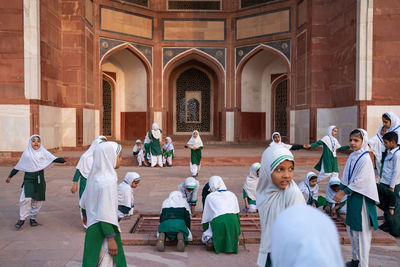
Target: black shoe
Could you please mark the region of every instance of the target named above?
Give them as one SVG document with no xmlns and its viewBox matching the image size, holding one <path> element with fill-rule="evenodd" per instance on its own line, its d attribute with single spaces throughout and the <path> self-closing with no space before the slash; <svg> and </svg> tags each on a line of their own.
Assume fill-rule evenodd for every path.
<svg viewBox="0 0 400 267">
<path fill-rule="evenodd" d="M 19 229 L 21 228 L 25 221 L 23 220 L 18 220 L 16 224 L 15 225 L 16 228 Z"/>
<path fill-rule="evenodd" d="M 39 225 L 35 219 L 30 219 L 30 224 L 33 228 L 34 227 Z"/>
<path fill-rule="evenodd" d="M 357 260 L 353 260 L 349 262 L 346 262 L 346 267 L 358 267 L 359 263 L 359 261 Z"/>
<path fill-rule="evenodd" d="M 384 220 L 384 216 L 378 216 L 377 219 L 380 220 Z"/>
<path fill-rule="evenodd" d="M 379 229 L 385 232 L 389 232 L 389 226 L 387 222 L 385 222 L 379 226 Z"/>
</svg>

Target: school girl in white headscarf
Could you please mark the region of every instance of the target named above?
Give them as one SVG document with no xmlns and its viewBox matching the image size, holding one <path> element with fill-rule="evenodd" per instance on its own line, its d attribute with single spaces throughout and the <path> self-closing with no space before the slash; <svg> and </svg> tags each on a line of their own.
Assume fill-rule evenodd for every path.
<svg viewBox="0 0 400 267">
<path fill-rule="evenodd" d="M 257 212 L 256 199 L 256 190 L 259 179 L 259 170 L 261 166 L 261 164 L 257 162 L 252 164 L 249 175 L 247 176 L 243 187 L 243 198 L 245 202 L 245 206 L 244 211 L 252 213 Z"/>
<path fill-rule="evenodd" d="M 185 241 L 192 241 L 192 235 L 190 231 L 191 211 L 188 204 L 186 200 L 183 196 L 181 192 L 177 191 L 172 191 L 167 199 L 163 201 L 162 206 L 160 218 L 160 224 L 158 228 L 158 233 L 157 248 L 160 252 L 164 251 L 165 247 L 165 242 L 166 236 L 170 240 L 178 239 L 177 247 L 178 251 L 184 252 L 185 246 Z"/>
<path fill-rule="evenodd" d="M 162 131 L 159 127 L 157 123 L 153 123 L 151 132 L 149 130 L 148 136 L 151 141 L 150 144 L 151 163 L 151 167 L 155 167 L 158 163 L 159 167 L 163 167 L 162 154 L 160 140 Z"/>
<path fill-rule="evenodd" d="M 104 136 L 99 136 L 94 140 L 93 140 L 88 150 L 83 154 L 81 156 L 76 167 L 76 171 L 73 180 L 73 185 L 70 191 L 74 194 L 78 189 L 78 181 L 79 183 L 79 199 L 82 195 L 86 186 L 87 180 L 93 164 L 93 154 L 96 148 L 99 143 L 107 141 L 107 138 Z M 84 227 L 86 224 L 86 213 L 84 209 L 81 209 L 81 217 Z"/>
<path fill-rule="evenodd" d="M 257 265 L 262 267 L 271 265 L 270 256 L 271 249 L 270 244 L 270 235 L 273 224 L 280 213 L 288 207 L 293 205 L 300 204 L 305 205 L 304 197 L 293 180 L 294 160 L 292 153 L 288 149 L 281 146 L 273 146 L 266 149 L 262 156 L 259 181 L 256 192 L 257 206 L 260 217 L 260 224 L 262 229 L 261 236 L 261 240 L 258 258 Z"/>
<path fill-rule="evenodd" d="M 238 243 L 240 232 L 240 218 L 238 201 L 235 194 L 227 190 L 225 184 L 220 176 L 212 176 L 209 181 L 209 185 L 211 193 L 206 196 L 202 219 L 203 229 L 207 229 L 202 235 L 202 242 L 207 245 L 207 249 L 213 246 L 216 253 L 224 252 L 229 253 L 237 253 L 238 249 Z"/>
<path fill-rule="evenodd" d="M 118 185 L 118 218 L 123 218 L 123 217 L 132 215 L 134 211 L 134 199 L 133 188 L 135 188 L 139 185 L 141 178 L 139 174 L 135 172 L 127 172 L 124 178 L 124 181 Z"/>
<path fill-rule="evenodd" d="M 313 172 L 308 172 L 304 180 L 298 186 L 303 195 L 305 200 L 308 205 L 312 205 L 316 206 L 318 203 L 318 196 L 319 186 L 317 182 L 317 175 Z"/>
<path fill-rule="evenodd" d="M 387 112 L 382 115 L 383 128 L 384 126 L 386 130 L 386 133 L 391 132 L 395 132 L 400 136 L 400 118 L 393 112 Z M 398 144 L 400 144 L 400 137 L 399 139 Z"/>
<path fill-rule="evenodd" d="M 336 153 L 338 151 L 344 151 L 349 149 L 349 146 L 341 146 L 336 137 L 338 133 L 338 128 L 333 125 L 328 127 L 327 135 L 320 140 L 307 146 L 312 148 L 317 147 L 323 145 L 323 151 L 320 160 L 314 168 L 320 172 L 318 176 L 318 182 L 334 176 L 338 177 L 338 167 Z"/>
<path fill-rule="evenodd" d="M 202 153 L 203 145 L 199 132 L 196 130 L 194 131 L 193 131 L 191 139 L 188 141 L 187 145 L 191 150 L 191 152 L 190 171 L 193 177 L 197 177 L 199 170 L 200 170 Z"/>
<path fill-rule="evenodd" d="M 187 177 L 184 182 L 178 185 L 178 186 L 177 190 L 181 192 L 183 196 L 187 201 L 188 203 L 191 208 L 191 212 L 193 213 L 197 204 L 199 185 L 199 181 L 192 177 Z"/>
<path fill-rule="evenodd" d="M 24 181 L 22 185 L 22 191 L 20 197 L 20 217 L 15 226 L 19 230 L 24 223 L 26 218 L 30 215 L 30 225 L 35 226 L 39 225 L 36 220 L 36 218 L 45 199 L 46 185 L 44 174 L 44 169 L 48 168 L 53 162 L 58 163 L 63 163 L 65 162 L 64 158 L 57 158 L 45 149 L 42 145 L 42 138 L 38 135 L 32 135 L 29 139 L 28 146 L 21 156 L 17 164 L 10 173 L 5 183 L 10 183 L 12 177 L 20 171 L 24 171 Z"/>
<path fill-rule="evenodd" d="M 174 156 L 174 146 L 172 143 L 172 139 L 169 137 L 167 137 L 165 138 L 166 142 L 163 147 L 163 164 L 168 166 L 171 167 L 172 165 L 172 160 Z"/>
<path fill-rule="evenodd" d="M 145 160 L 145 155 L 143 149 L 142 144 L 140 139 L 137 139 L 133 148 L 132 152 L 134 157 L 136 157 L 138 164 L 139 168 L 140 167 L 144 164 L 146 166 L 148 166 Z"/>
<path fill-rule="evenodd" d="M 332 199 L 339 203 L 346 194 L 347 196 L 347 203 L 346 226 L 347 230 L 352 246 L 352 262 L 352 266 L 359 266 L 364 267 L 368 266 L 370 246 L 372 234 L 372 228 L 376 230 L 378 227 L 376 208 L 376 203 L 379 203 L 379 200 L 372 161 L 369 155 L 368 148 L 368 135 L 366 131 L 362 129 L 354 129 L 350 135 L 350 145 L 353 151 L 350 155 L 346 163 L 341 181 L 341 189 Z"/>
<path fill-rule="evenodd" d="M 93 161 L 93 166 L 88 178 L 88 183 L 80 201 L 80 206 L 86 210 L 87 218 L 87 227 L 85 238 L 85 242 L 83 260 L 83 266 L 97 266 L 105 263 L 116 264 L 117 267 L 126 266 L 125 256 L 122 246 L 120 234 L 121 231 L 118 222 L 118 206 L 117 175 L 115 168 L 119 167 L 121 159 L 120 155 L 122 147 L 118 144 L 114 142 L 105 142 L 98 145 L 94 152 Z"/>
<path fill-rule="evenodd" d="M 346 204 L 347 200 L 347 196 L 343 197 L 340 203 L 337 203 L 334 199 L 335 195 L 337 194 L 339 190 L 340 184 L 341 183 L 338 177 L 331 177 L 328 184 L 326 188 L 326 202 L 327 202 L 324 208 L 324 209 L 333 219 L 337 218 L 340 214 L 341 213 L 346 213 L 347 208 Z"/>
<path fill-rule="evenodd" d="M 272 265 L 282 267 L 308 267 L 313 266 L 336 267 L 343 267 L 344 263 L 342 258 L 338 232 L 335 225 L 330 218 L 317 209 L 308 206 L 300 205 L 294 205 L 283 211 L 278 217 L 273 225 L 271 232 L 271 251 Z"/>
<path fill-rule="evenodd" d="M 382 154 L 385 150 L 385 148 L 383 138 L 384 133 L 385 135 L 386 129 L 382 126 L 380 126 L 377 133 L 372 137 L 368 140 L 368 144 L 370 147 L 372 152 L 373 152 L 375 159 L 376 175 L 380 176 L 381 169 L 382 163 L 381 165 L 382 158 Z"/>
<path fill-rule="evenodd" d="M 281 141 L 281 136 L 279 132 L 274 132 L 271 137 L 271 144 L 270 142 L 269 146 L 275 146 L 277 145 L 282 146 L 290 150 L 298 150 L 304 148 L 304 146 L 302 145 L 294 145 L 286 144 Z"/>
</svg>

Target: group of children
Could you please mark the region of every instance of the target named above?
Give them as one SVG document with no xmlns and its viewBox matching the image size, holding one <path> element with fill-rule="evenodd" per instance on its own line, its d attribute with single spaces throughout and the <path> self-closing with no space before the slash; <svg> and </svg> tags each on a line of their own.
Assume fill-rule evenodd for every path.
<svg viewBox="0 0 400 267">
<path fill-rule="evenodd" d="M 378 228 L 376 205 L 384 211 L 385 223 L 380 227 L 394 235 L 400 235 L 400 159 L 398 134 L 400 127 L 400 120 L 394 113 L 388 112 L 382 116 L 383 125 L 375 136 L 369 140 L 366 130 L 356 129 L 350 133 L 350 146 L 341 146 L 336 138 L 338 130 L 335 126 L 329 127 L 327 136 L 310 145 L 287 145 L 281 142 L 279 133 L 274 133 L 272 143 L 263 153 L 261 163 L 253 163 L 243 186 L 244 210 L 248 212 L 259 212 L 262 231 L 260 248 L 257 262 L 259 266 L 278 266 L 279 260 L 287 260 L 279 249 L 284 242 L 294 242 L 293 238 L 280 239 L 275 229 L 282 229 L 281 224 L 277 225 L 290 206 L 307 205 L 321 207 L 334 218 L 342 212 L 346 213 L 346 227 L 352 246 L 352 260 L 346 266 L 368 266 L 369 254 L 372 231 Z M 81 157 L 73 181 L 71 192 L 76 193 L 79 179 L 80 204 L 82 220 L 86 228 L 85 244 L 83 262 L 83 266 L 95 266 L 100 262 L 114 262 L 118 266 L 126 266 L 125 258 L 120 237 L 119 219 L 132 214 L 134 207 L 132 188 L 137 187 L 141 179 L 140 175 L 134 172 L 128 172 L 121 184 L 117 185 L 117 175 L 115 170 L 120 164 L 122 147 L 117 143 L 107 141 L 104 136 L 99 136 Z M 237 253 L 237 249 L 240 230 L 239 206 L 235 194 L 228 191 L 221 177 L 213 175 L 203 189 L 203 211 L 202 220 L 204 232 L 201 238 L 207 247 L 219 252 Z M 188 145 L 192 152 L 190 169 L 192 176 L 187 178 L 169 196 L 162 204 L 158 234 L 157 249 L 163 252 L 166 238 L 178 240 L 177 247 L 179 251 L 185 250 L 185 241 L 191 240 L 190 219 L 196 205 L 199 183 L 195 178 L 198 174 L 203 146 L 199 133 L 194 131 Z M 43 170 L 53 163 L 65 163 L 64 159 L 55 157 L 41 145 L 41 136 L 33 135 L 19 161 L 7 178 L 6 183 L 20 170 L 25 172 L 20 201 L 20 217 L 14 227 L 21 228 L 26 218 L 30 215 L 30 226 L 37 226 L 36 217 L 45 198 L 46 187 Z M 290 150 L 314 147 L 323 145 L 322 156 L 315 168 L 320 171 L 319 176 L 311 171 L 299 186 L 293 181 L 295 162 Z M 156 148 L 160 145 L 161 130 L 154 123 L 152 129 L 146 136 L 150 141 L 148 148 L 152 166 L 162 163 L 161 150 Z M 349 149 L 353 150 L 348 159 L 341 179 L 339 179 L 336 151 Z M 329 178 L 325 199 L 318 195 L 318 182 Z M 370 146 L 375 156 L 375 165 L 371 159 L 368 146 Z M 337 262 L 342 263 L 340 251 L 335 254 Z M 381 180 L 376 184 L 374 165 Z M 165 148 L 173 146 L 171 140 L 167 140 Z"/>
<path fill-rule="evenodd" d="M 143 166 L 149 166 L 154 167 L 158 164 L 159 167 L 167 166 L 172 168 L 175 151 L 174 146 L 170 137 L 165 137 L 165 142 L 163 146 L 161 151 L 160 141 L 162 130 L 160 130 L 157 123 L 153 123 L 152 130 L 147 133 L 144 140 L 144 147 L 142 147 L 142 143 L 140 139 L 137 139 L 132 152 L 134 157 L 136 157 L 139 167 Z M 195 177 L 197 176 L 200 169 L 203 145 L 199 132 L 197 130 L 193 131 L 192 136 L 188 142 L 185 146 L 185 148 L 190 148 L 191 150 L 190 171 L 192 176 Z"/>
</svg>

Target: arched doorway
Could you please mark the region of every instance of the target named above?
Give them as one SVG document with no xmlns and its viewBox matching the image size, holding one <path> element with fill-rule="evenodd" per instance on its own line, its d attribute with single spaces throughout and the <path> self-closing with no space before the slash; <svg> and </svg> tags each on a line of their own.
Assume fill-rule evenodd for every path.
<svg viewBox="0 0 400 267">
<path fill-rule="evenodd" d="M 219 88 L 219 82 L 215 71 L 208 65 L 196 60 L 190 59 L 180 64 L 171 70 L 168 79 L 168 118 L 167 122 L 168 128 L 168 135 L 174 136 L 175 139 L 185 139 L 189 137 L 193 130 L 198 130 L 201 134 L 203 139 L 214 140 L 219 139 L 220 128 L 219 123 L 220 112 L 218 108 Z"/>
<path fill-rule="evenodd" d="M 117 49 L 109 54 L 102 60 L 101 69 L 104 76 L 112 77 L 114 82 L 112 98 L 108 97 L 108 84 L 109 80 L 103 81 L 103 135 L 110 132 L 109 128 L 111 123 L 111 129 L 112 137 L 118 140 L 131 140 L 142 139 L 145 135 L 147 128 L 147 118 L 149 77 L 148 67 L 140 56 L 130 46 Z M 110 123 L 110 117 L 112 122 Z"/>
<path fill-rule="evenodd" d="M 287 61 L 286 61 L 272 49 L 265 47 L 260 47 L 248 55 L 239 65 L 237 74 L 238 80 L 238 93 L 239 105 L 241 109 L 240 118 L 240 133 L 239 138 L 243 141 L 270 140 L 272 132 L 276 131 L 275 127 L 278 126 L 282 136 L 288 136 L 288 117 L 286 116 L 287 100 L 287 90 L 274 90 L 276 82 L 276 78 L 289 73 L 289 66 Z M 278 89 L 286 85 L 287 89 L 287 82 L 280 85 Z M 286 96 L 286 101 L 283 97 Z"/>
<path fill-rule="evenodd" d="M 108 79 L 104 77 L 102 85 L 103 89 L 103 135 L 108 136 L 106 137 L 111 137 L 114 135 L 113 132 L 113 100 L 113 87 L 112 82 Z"/>
<path fill-rule="evenodd" d="M 276 84 L 276 85 L 273 91 L 274 91 L 274 131 L 280 132 L 281 136 L 288 136 L 288 128 L 287 121 L 288 123 L 287 116 L 287 112 L 286 108 L 288 103 L 287 90 L 287 79 L 285 79 Z"/>
</svg>

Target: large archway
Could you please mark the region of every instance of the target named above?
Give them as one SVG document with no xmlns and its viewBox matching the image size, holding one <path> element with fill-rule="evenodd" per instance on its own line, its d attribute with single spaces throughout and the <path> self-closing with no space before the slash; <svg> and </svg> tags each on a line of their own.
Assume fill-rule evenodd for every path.
<svg viewBox="0 0 400 267">
<path fill-rule="evenodd" d="M 174 136 L 175 139 L 187 139 L 191 134 L 193 130 L 199 130 L 203 139 L 220 140 L 220 108 L 219 104 L 220 86 L 220 82 L 216 73 L 212 67 L 191 57 L 189 57 L 174 65 L 174 67 L 170 72 L 168 78 L 168 134 Z"/>
<path fill-rule="evenodd" d="M 147 124 L 148 98 L 149 80 L 148 69 L 141 58 L 129 47 L 116 50 L 107 56 L 103 61 L 101 65 L 102 76 L 107 75 L 114 78 L 115 82 L 115 88 L 111 105 L 113 108 L 112 124 L 114 128 L 113 137 L 118 140 L 129 140 L 142 139 L 146 132 Z M 106 108 L 104 105 L 103 124 L 106 113 Z M 106 129 L 104 125 L 102 129 Z"/>
<path fill-rule="evenodd" d="M 284 137 L 288 135 L 288 130 L 289 124 L 287 110 L 289 95 L 287 76 L 289 71 L 288 62 L 274 51 L 266 47 L 260 47 L 251 53 L 242 61 L 237 73 L 238 79 L 238 91 L 239 105 L 241 110 L 240 125 L 240 133 L 239 137 L 241 141 L 256 140 L 268 140 L 277 126 L 281 130 Z M 280 83 L 276 83 L 279 78 Z"/>
</svg>

